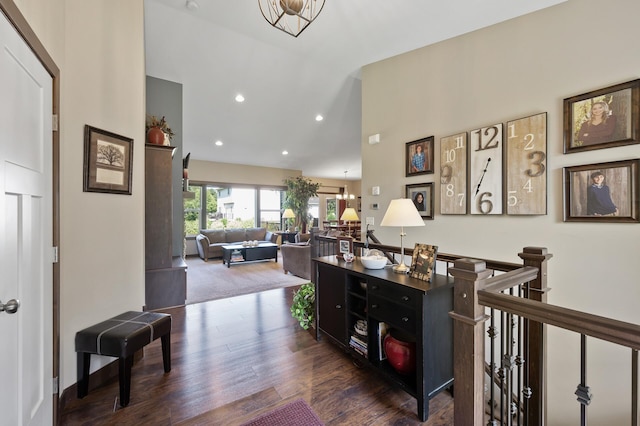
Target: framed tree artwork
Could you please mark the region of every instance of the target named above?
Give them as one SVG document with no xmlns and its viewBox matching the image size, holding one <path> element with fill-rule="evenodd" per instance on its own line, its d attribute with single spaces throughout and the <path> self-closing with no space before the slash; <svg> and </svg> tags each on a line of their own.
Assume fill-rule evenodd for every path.
<svg viewBox="0 0 640 426">
<path fill-rule="evenodd" d="M 84 182 L 83 191 L 88 192 L 96 192 L 131 195 L 132 181 L 132 171 L 133 139 L 87 125 L 85 125 L 84 136 Z"/>
<path fill-rule="evenodd" d="M 639 158 L 621 161 L 568 167 L 564 167 L 564 221 L 595 222 L 640 222 L 638 214 L 639 210 L 638 170 L 640 162 Z"/>
<path fill-rule="evenodd" d="M 429 137 L 406 143 L 406 153 L 405 157 L 406 169 L 406 177 L 424 174 L 434 173 L 434 136 Z"/>
<path fill-rule="evenodd" d="M 564 154 L 605 148 L 640 143 L 640 79 L 627 82 L 596 90 L 583 94 L 564 99 L 563 105 L 564 119 Z"/>
</svg>

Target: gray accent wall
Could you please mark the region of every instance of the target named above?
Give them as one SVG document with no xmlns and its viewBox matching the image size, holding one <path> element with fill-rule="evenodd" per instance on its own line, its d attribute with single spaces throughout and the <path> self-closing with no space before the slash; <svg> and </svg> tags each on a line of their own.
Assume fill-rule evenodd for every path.
<svg viewBox="0 0 640 426">
<path fill-rule="evenodd" d="M 182 84 L 147 76 L 146 81 L 146 112 L 157 117 L 164 116 L 169 126 L 175 134 L 171 143 L 176 149 L 173 156 L 172 171 L 173 195 L 173 225 L 172 252 L 173 256 L 182 256 L 184 241 L 183 203 L 182 184 L 182 160 L 184 156 L 182 147 L 183 119 Z"/>
</svg>

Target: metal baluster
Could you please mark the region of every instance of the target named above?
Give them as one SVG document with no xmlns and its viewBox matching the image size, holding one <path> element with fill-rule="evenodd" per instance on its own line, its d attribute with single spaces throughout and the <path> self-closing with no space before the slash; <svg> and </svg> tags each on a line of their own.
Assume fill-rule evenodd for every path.
<svg viewBox="0 0 640 426">
<path fill-rule="evenodd" d="M 581 426 L 586 426 L 587 422 L 586 415 L 586 407 L 590 404 L 591 398 L 590 388 L 586 384 L 586 365 L 587 361 L 586 348 L 586 336 L 581 333 L 581 365 L 580 370 L 581 382 L 578 386 L 575 394 L 580 405 L 581 421 Z"/>
</svg>

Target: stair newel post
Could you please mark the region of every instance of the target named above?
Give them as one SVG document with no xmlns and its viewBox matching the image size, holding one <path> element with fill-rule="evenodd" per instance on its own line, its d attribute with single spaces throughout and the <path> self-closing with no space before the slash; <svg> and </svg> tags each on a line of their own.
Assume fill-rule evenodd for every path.
<svg viewBox="0 0 640 426">
<path fill-rule="evenodd" d="M 480 260 L 464 258 L 455 261 L 453 267 L 448 270 L 454 278 L 454 310 L 449 314 L 453 320 L 454 346 L 454 424 L 459 425 L 466 425 L 483 426 L 484 416 L 484 349 L 485 341 L 484 324 L 488 317 L 484 312 L 484 307 L 478 303 L 477 291 L 483 287 L 484 281 L 492 275 L 493 271 L 486 269 L 486 263 Z"/>
<path fill-rule="evenodd" d="M 524 399 L 527 424 L 545 426 L 547 422 L 546 414 L 547 408 L 546 354 L 546 336 L 544 324 L 534 321 L 525 319 L 524 332 L 524 351 L 526 363 L 525 374 L 525 386 L 530 397 Z M 528 299 L 544 303 L 547 303 L 547 294 L 550 289 L 547 286 L 547 262 L 553 255 L 548 253 L 546 247 L 526 247 L 518 255 L 523 261 L 523 266 L 530 266 L 538 268 L 539 272 L 537 278 L 529 283 Z"/>
</svg>

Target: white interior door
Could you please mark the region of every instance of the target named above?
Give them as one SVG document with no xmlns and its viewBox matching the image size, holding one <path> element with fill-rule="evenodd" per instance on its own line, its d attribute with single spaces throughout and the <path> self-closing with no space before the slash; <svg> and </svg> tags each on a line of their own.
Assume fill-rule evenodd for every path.
<svg viewBox="0 0 640 426">
<path fill-rule="evenodd" d="M 15 313 L 0 311 L 0 376 L 2 382 L 0 389 L 0 423 L 8 425 L 46 425 L 52 423 L 52 259 L 52 79 L 6 18 L 0 13 L 0 272 L 0 300 L 4 305 L 13 298 L 21 304 Z"/>
</svg>

